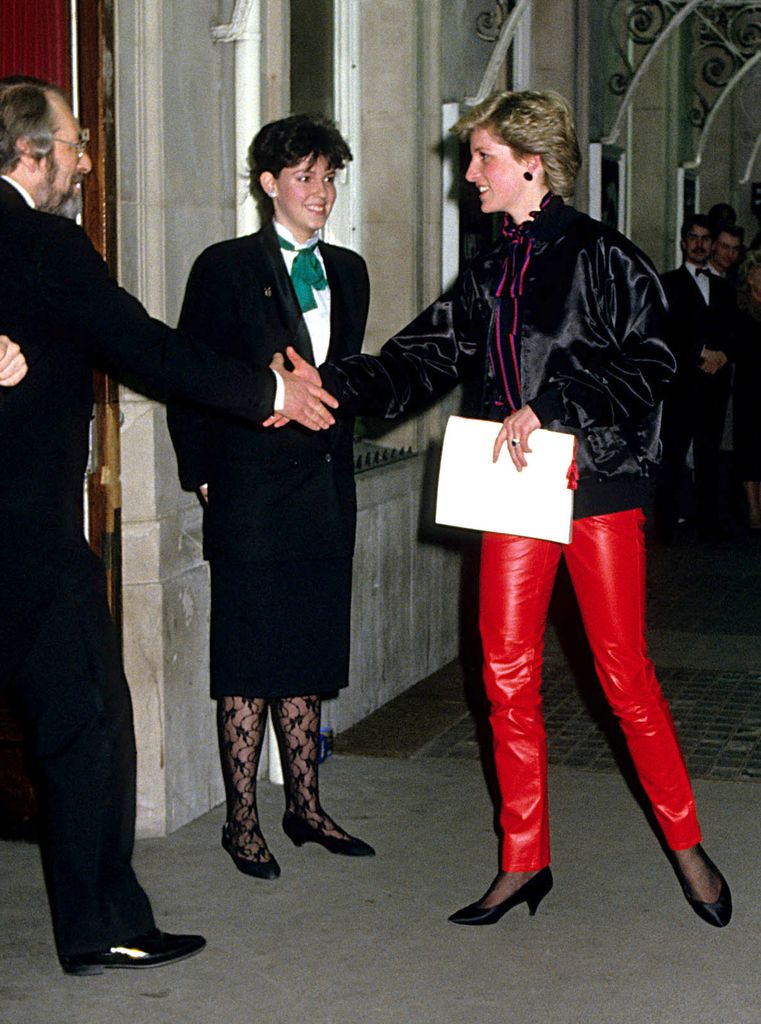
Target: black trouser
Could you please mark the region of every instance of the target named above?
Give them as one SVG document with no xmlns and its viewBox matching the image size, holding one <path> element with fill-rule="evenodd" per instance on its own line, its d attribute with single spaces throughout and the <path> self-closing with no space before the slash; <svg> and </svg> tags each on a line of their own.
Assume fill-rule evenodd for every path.
<svg viewBox="0 0 761 1024">
<path fill-rule="evenodd" d="M 131 700 L 109 614 L 102 564 L 84 545 L 67 563 L 53 597 L 37 615 L 20 668 L 12 684 L 24 704 L 33 732 L 35 761 L 41 789 L 44 859 L 58 953 L 68 955 L 101 949 L 149 930 L 154 924 L 150 903 L 131 869 L 135 816 L 136 759 Z"/>
<path fill-rule="evenodd" d="M 687 385 L 679 382 L 665 400 L 661 435 L 663 450 L 658 490 L 657 513 L 661 525 L 667 529 L 674 526 L 680 513 L 679 503 L 683 488 L 686 458 L 691 442 L 693 447 L 698 520 L 700 526 L 709 530 L 716 528 L 725 515 L 720 503 L 720 449 L 731 382 L 729 368 L 725 367 L 715 375 L 709 375 L 696 370 Z"/>
</svg>

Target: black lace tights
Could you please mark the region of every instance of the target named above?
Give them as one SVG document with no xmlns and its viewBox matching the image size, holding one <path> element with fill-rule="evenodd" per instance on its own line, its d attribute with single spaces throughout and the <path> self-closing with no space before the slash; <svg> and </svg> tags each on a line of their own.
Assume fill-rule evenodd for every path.
<svg viewBox="0 0 761 1024">
<path fill-rule="evenodd" d="M 257 862 L 266 862 L 272 859 L 259 826 L 256 799 L 256 780 L 266 723 L 267 705 L 266 700 L 227 696 L 219 699 L 217 707 L 218 737 L 227 804 L 226 832 L 238 856 Z"/>
<path fill-rule="evenodd" d="M 287 810 L 305 819 L 321 832 L 339 838 L 347 838 L 347 833 L 337 825 L 322 808 L 319 799 L 318 774 L 318 763 L 321 699 L 316 696 L 282 698 L 273 704 L 285 771 Z"/>
<path fill-rule="evenodd" d="M 256 780 L 265 729 L 268 702 L 264 699 L 226 696 L 218 700 L 218 735 L 227 802 L 227 831 L 238 855 L 257 862 L 267 862 L 271 857 L 259 825 L 256 797 Z M 318 760 L 321 699 L 317 696 L 281 698 L 270 703 L 282 754 L 286 788 L 286 810 L 301 817 L 326 834 L 342 838 L 348 835 L 324 811 L 320 805 L 318 783 Z"/>
</svg>

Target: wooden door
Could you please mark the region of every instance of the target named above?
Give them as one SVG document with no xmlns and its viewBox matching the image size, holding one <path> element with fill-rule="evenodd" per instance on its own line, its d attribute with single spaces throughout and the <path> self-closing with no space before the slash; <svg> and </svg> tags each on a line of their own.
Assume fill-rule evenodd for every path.
<svg viewBox="0 0 761 1024">
<path fill-rule="evenodd" d="M 83 228 L 107 260 L 115 253 L 115 193 L 112 0 L 38 0 L 0 0 L 0 76 L 27 74 L 52 82 L 68 94 L 83 126 L 90 129 L 90 153 L 94 167 L 84 186 Z M 119 450 L 119 418 L 117 385 L 103 374 L 96 374 L 91 458 L 86 480 L 83 484 L 83 519 L 91 546 L 105 561 L 112 609 L 118 629 L 121 613 Z M 12 702 L 0 701 L 0 836 L 33 835 L 36 812 L 36 801 L 31 771 L 27 771 L 23 724 Z"/>
</svg>

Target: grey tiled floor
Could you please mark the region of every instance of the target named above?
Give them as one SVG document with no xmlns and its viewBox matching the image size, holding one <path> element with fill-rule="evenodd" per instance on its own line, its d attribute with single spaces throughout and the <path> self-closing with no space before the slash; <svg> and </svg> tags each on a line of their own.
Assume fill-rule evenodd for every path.
<svg viewBox="0 0 761 1024">
<path fill-rule="evenodd" d="M 0 1024 L 203 1024 L 248 1021 L 267 1024 L 663 1024 L 759 1024 L 761 991 L 758 957 L 761 911 L 758 761 L 761 724 L 761 570 L 757 549 L 655 551 L 651 563 L 651 650 L 694 770 L 704 763 L 694 787 L 709 851 L 731 882 L 736 912 L 729 929 L 711 930 L 692 913 L 632 790 L 631 779 L 613 771 L 620 748 L 606 718 L 574 615 L 560 601 L 546 641 L 545 699 L 551 750 L 552 835 L 555 887 L 534 918 L 518 908 L 492 929 L 455 929 L 446 916 L 481 893 L 497 865 L 493 807 L 482 764 L 475 731 L 489 729 L 478 706 L 478 665 L 449 666 L 335 739 L 338 753 L 322 767 L 321 792 L 331 813 L 377 848 L 376 858 L 335 858 L 312 846 L 296 849 L 280 833 L 283 791 L 267 783 L 258 789 L 265 832 L 284 870 L 280 880 L 263 882 L 237 873 L 218 843 L 224 811 L 219 807 L 169 837 L 138 842 L 134 863 L 154 902 L 161 928 L 204 933 L 209 943 L 202 955 L 160 971 L 114 972 L 95 979 L 63 976 L 56 961 L 38 851 L 29 843 L 0 842 Z"/>
<path fill-rule="evenodd" d="M 661 685 L 670 705 L 691 777 L 746 781 L 761 780 L 761 674 L 680 669 L 664 669 L 660 674 Z M 599 771 L 618 771 L 617 756 L 626 758 L 616 722 L 597 697 L 591 709 L 566 671 L 554 669 L 545 672 L 543 695 L 548 741 L 549 764 Z M 468 712 L 413 756 L 428 758 L 478 758 L 481 750 L 476 723 Z"/>
</svg>

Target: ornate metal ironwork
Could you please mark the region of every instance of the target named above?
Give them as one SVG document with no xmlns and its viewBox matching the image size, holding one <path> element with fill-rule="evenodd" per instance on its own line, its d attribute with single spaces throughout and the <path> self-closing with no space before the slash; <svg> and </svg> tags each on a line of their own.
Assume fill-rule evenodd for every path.
<svg viewBox="0 0 761 1024">
<path fill-rule="evenodd" d="M 695 127 L 702 129 L 723 91 L 735 81 L 745 65 L 761 52 L 761 1 L 730 5 L 712 0 L 701 5 L 696 12 L 696 55 L 697 67 L 696 80 L 690 110 L 690 121 Z"/>
<path fill-rule="evenodd" d="M 623 124 L 624 116 L 638 85 L 667 39 L 679 29 L 692 34 L 693 84 L 689 104 L 689 122 L 704 136 L 721 104 L 761 58 L 761 0 L 609 0 L 607 15 L 609 34 L 618 57 L 619 66 L 606 82 L 611 93 L 622 98 L 616 120 L 602 141 L 615 142 Z M 699 143 L 694 162 L 699 163 L 702 148 Z"/>
<path fill-rule="evenodd" d="M 411 446 L 405 448 L 389 447 L 362 439 L 354 441 L 354 455 L 355 475 L 369 470 L 399 462 L 411 458 L 416 454 Z"/>
<path fill-rule="evenodd" d="M 489 19 L 490 31 L 494 33 L 489 38 L 496 40 L 476 96 L 466 98 L 465 103 L 472 106 L 484 100 L 494 88 L 500 66 L 504 61 L 511 46 L 520 22 L 524 16 L 531 11 L 533 0 L 512 0 L 508 3 L 503 0 L 496 0 L 494 13 L 482 12 L 477 21 L 485 18 Z M 480 38 L 487 38 L 483 34 Z"/>
<path fill-rule="evenodd" d="M 508 0 L 495 0 L 492 11 L 483 11 L 476 17 L 476 32 L 479 38 L 488 42 L 496 42 L 499 37 L 502 26 L 508 14 Z"/>
<path fill-rule="evenodd" d="M 609 88 L 616 95 L 624 96 L 640 66 L 647 58 L 651 47 L 658 43 L 674 19 L 682 20 L 688 0 L 612 0 L 609 11 L 609 21 L 610 33 L 623 66 L 609 78 Z M 640 48 L 633 56 L 630 51 L 630 44 Z"/>
</svg>

